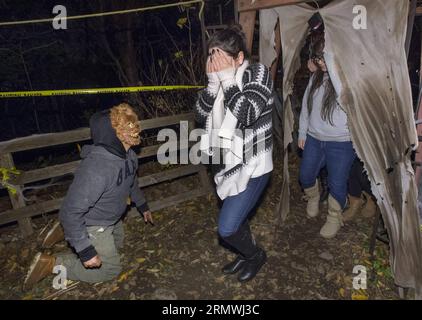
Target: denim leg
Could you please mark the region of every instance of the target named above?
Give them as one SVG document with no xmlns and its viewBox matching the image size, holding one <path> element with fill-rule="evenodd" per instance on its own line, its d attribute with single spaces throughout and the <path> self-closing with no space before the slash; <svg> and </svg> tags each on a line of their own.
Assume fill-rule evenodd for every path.
<svg viewBox="0 0 422 320">
<path fill-rule="evenodd" d="M 348 183 L 348 193 L 352 196 L 358 198 L 360 198 L 363 190 L 362 189 L 362 168 L 359 161 L 356 158 L 352 165 L 349 176 Z"/>
<path fill-rule="evenodd" d="M 218 232 L 221 237 L 227 237 L 235 233 L 257 203 L 268 182 L 270 176 L 270 172 L 260 177 L 250 179 L 247 186 L 246 190 L 237 195 L 226 198 L 223 202 L 223 204 L 219 214 L 218 228 Z"/>
<path fill-rule="evenodd" d="M 348 187 L 348 181 L 352 165 L 356 156 L 355 152 L 353 148 L 352 142 L 327 142 L 326 147 L 326 159 L 328 174 L 328 184 L 330 193 L 338 202 L 342 208 L 346 207 Z"/>
<path fill-rule="evenodd" d="M 325 164 L 325 157 L 324 146 L 325 142 L 322 142 L 308 135 L 306 141 L 304 149 L 300 166 L 300 183 L 305 190 L 314 186 L 317 178 L 321 169 Z"/>
</svg>

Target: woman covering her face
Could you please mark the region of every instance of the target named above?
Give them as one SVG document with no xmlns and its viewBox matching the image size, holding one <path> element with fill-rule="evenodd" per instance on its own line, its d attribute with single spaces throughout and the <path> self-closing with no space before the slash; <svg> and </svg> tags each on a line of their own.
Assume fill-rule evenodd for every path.
<svg viewBox="0 0 422 320">
<path fill-rule="evenodd" d="M 218 232 L 223 241 L 235 250 L 239 254 L 235 260 L 223 267 L 223 272 L 230 275 L 239 272 L 238 281 L 246 281 L 252 279 L 266 261 L 266 252 L 257 245 L 251 234 L 247 217 L 252 212 L 268 183 L 273 166 L 272 159 L 272 105 L 274 101 L 272 97 L 273 87 L 271 76 L 267 67 L 258 63 L 249 63 L 244 34 L 239 26 L 233 26 L 224 30 L 214 33 L 208 43 L 208 57 L 206 63 L 206 71 L 208 78 L 208 87 L 200 92 L 195 108 L 197 121 L 203 124 L 206 132 L 201 138 L 201 151 L 212 159 L 212 166 L 218 195 L 223 201 L 218 220 Z"/>
<path fill-rule="evenodd" d="M 323 53 L 324 41 L 321 37 L 312 46 L 313 57 L 308 64 L 309 69 L 313 72 L 303 98 L 302 108 L 300 117 L 298 146 L 304 150 L 300 168 L 300 181 L 308 199 L 307 208 L 307 215 L 312 218 L 319 214 L 320 195 L 317 181 L 317 177 L 321 169 L 325 166 L 328 172 L 328 186 L 329 190 L 328 205 L 328 214 L 326 222 L 320 231 L 321 236 L 325 238 L 331 238 L 335 237 L 343 223 L 342 218 L 342 213 L 347 201 L 347 184 L 349 175 L 355 156 L 348 126 L 348 116 L 336 101 L 337 96 L 327 70 Z"/>
</svg>

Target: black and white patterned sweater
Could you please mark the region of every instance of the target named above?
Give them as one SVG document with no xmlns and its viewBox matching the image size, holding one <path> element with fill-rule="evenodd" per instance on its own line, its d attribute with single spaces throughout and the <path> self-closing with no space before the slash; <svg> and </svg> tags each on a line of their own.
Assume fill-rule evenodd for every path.
<svg viewBox="0 0 422 320">
<path fill-rule="evenodd" d="M 228 108 L 237 120 L 237 128 L 242 132 L 243 142 L 243 162 L 234 166 L 222 164 L 217 171 L 214 178 L 217 188 L 217 193 L 221 199 L 239 194 L 246 189 L 249 179 L 261 176 L 273 170 L 272 155 L 273 140 L 272 133 L 272 111 L 274 102 L 273 93 L 273 82 L 268 68 L 262 64 L 256 63 L 247 66 L 243 74 L 242 81 L 243 87 L 241 91 L 234 77 L 220 82 L 224 93 L 224 109 L 226 114 Z M 197 122 L 204 125 L 213 108 L 217 95 L 217 90 L 210 85 L 201 91 L 195 106 L 195 113 Z M 218 73 L 224 73 L 224 70 Z"/>
</svg>

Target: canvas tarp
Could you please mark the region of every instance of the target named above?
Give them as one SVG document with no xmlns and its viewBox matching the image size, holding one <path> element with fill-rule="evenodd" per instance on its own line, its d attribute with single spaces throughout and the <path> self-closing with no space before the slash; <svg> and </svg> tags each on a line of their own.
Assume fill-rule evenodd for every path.
<svg viewBox="0 0 422 320">
<path fill-rule="evenodd" d="M 355 150 L 359 158 L 363 161 L 390 237 L 390 261 L 396 284 L 402 287 L 416 288 L 417 298 L 422 298 L 422 248 L 420 226 L 417 205 L 417 189 L 411 164 L 410 154 L 418 143 L 412 106 L 412 97 L 405 50 L 405 42 L 409 1 L 405 0 L 336 0 L 321 9 L 315 9 L 305 4 L 276 7 L 260 11 L 260 60 L 269 67 L 276 57 L 274 46 L 274 28 L 279 18 L 282 45 L 284 73 L 283 90 L 287 115 L 291 115 L 289 96 L 292 91 L 292 82 L 300 63 L 300 52 L 304 44 L 307 33 L 307 21 L 315 12 L 319 12 L 324 20 L 326 45 L 324 53 L 329 73 L 338 96 L 338 101 L 349 117 L 349 126 Z M 356 5 L 364 6 L 367 11 L 367 29 L 355 29 L 353 23 L 357 15 L 353 10 Z M 285 181 L 281 204 L 281 215 L 285 218 L 288 208 L 288 186 Z M 292 141 L 291 133 L 293 117 L 285 116 L 286 126 L 285 146 Z"/>
</svg>

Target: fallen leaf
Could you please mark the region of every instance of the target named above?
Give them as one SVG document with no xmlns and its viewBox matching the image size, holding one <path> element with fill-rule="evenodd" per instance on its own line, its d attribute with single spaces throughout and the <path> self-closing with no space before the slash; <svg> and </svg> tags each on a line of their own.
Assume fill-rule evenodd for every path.
<svg viewBox="0 0 422 320">
<path fill-rule="evenodd" d="M 127 278 L 136 270 L 132 269 L 128 271 L 121 274 L 118 280 L 118 282 L 121 282 L 127 280 Z"/>
<path fill-rule="evenodd" d="M 119 288 L 120 287 L 116 285 L 111 289 L 110 293 L 112 293 L 118 290 Z"/>
<path fill-rule="evenodd" d="M 351 300 L 367 300 L 370 298 L 366 295 L 362 294 L 357 294 L 353 293 L 351 298 L 353 299 Z"/>
<path fill-rule="evenodd" d="M 28 257 L 29 253 L 29 249 L 25 248 L 27 249 L 22 250 L 21 257 L 24 259 Z"/>
<path fill-rule="evenodd" d="M 118 282 L 121 282 L 127 280 L 129 274 L 127 273 L 129 272 L 124 272 L 126 273 L 121 274 L 118 280 Z"/>
</svg>

